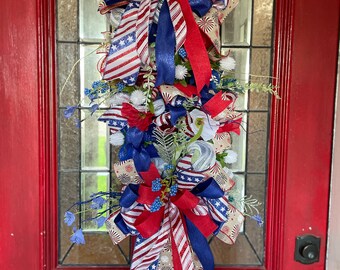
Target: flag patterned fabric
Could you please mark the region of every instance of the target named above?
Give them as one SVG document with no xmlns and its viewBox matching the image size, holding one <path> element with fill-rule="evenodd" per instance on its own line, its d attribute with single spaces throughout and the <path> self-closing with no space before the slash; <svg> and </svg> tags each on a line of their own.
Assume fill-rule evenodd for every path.
<svg viewBox="0 0 340 270">
<path fill-rule="evenodd" d="M 111 135 L 112 134 L 118 131 L 119 131 L 126 126 L 127 126 L 127 119 L 123 117 L 121 112 L 122 106 L 113 106 L 112 108 L 106 111 L 103 115 L 98 118 L 98 120 L 103 122 L 107 124 L 110 130 Z"/>
<path fill-rule="evenodd" d="M 122 79 L 127 85 L 134 85 L 137 79 L 141 63 L 140 59 L 137 52 L 136 27 L 140 2 L 132 1 L 126 8 L 119 25 L 114 34 L 106 61 L 103 73 L 103 79 L 106 80 Z"/>
<path fill-rule="evenodd" d="M 178 209 L 174 204 L 170 203 L 170 216 L 171 230 L 174 241 L 177 247 L 183 269 L 189 270 L 193 270 L 194 268 L 193 260 L 188 238 L 184 229 L 184 227 L 183 222 Z"/>
<path fill-rule="evenodd" d="M 169 209 L 168 204 L 165 208 L 163 221 L 160 230 L 156 233 L 150 237 L 146 239 L 143 238 L 139 235 L 136 240 L 132 261 L 131 268 L 133 270 L 144 270 L 149 268 L 158 258 L 160 253 L 167 242 L 170 229 Z"/>
<path fill-rule="evenodd" d="M 136 229 L 134 226 L 135 221 L 141 214 L 144 210 L 144 206 L 135 202 L 130 208 L 126 209 L 127 208 L 122 208 L 121 210 L 121 214 L 123 218 L 124 221 L 131 231 L 132 234 L 135 234 L 133 233 L 138 231 Z"/>
<path fill-rule="evenodd" d="M 222 222 L 226 221 L 228 218 L 227 214 L 229 209 L 229 204 L 227 199 L 224 195 L 223 197 L 216 199 L 205 199 L 206 203 L 207 202 L 212 218 L 217 221 Z"/>
<path fill-rule="evenodd" d="M 186 189 L 190 190 L 192 189 L 206 178 L 203 174 L 196 172 L 195 173 L 192 169 L 192 165 L 191 161 L 192 155 L 188 154 L 189 155 L 184 156 L 178 163 L 176 167 L 176 171 L 178 187 L 181 189 Z"/>
<path fill-rule="evenodd" d="M 149 24 L 150 16 L 151 0 L 141 0 L 140 5 L 138 12 L 138 16 L 136 28 L 137 44 L 137 51 L 141 61 L 144 64 L 149 64 L 150 62 L 150 57 L 148 47 L 148 36 Z"/>
</svg>

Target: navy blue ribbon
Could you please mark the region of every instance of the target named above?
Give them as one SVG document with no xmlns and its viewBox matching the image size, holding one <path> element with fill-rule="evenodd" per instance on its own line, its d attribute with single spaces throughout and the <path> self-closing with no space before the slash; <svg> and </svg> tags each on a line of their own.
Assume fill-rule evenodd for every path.
<svg viewBox="0 0 340 270">
<path fill-rule="evenodd" d="M 135 127 L 134 127 L 127 129 L 126 137 L 126 141 L 127 143 L 131 143 L 135 148 L 139 148 L 141 145 L 143 141 L 144 136 L 144 132 Z"/>
<path fill-rule="evenodd" d="M 201 17 L 205 15 L 209 11 L 213 4 L 212 1 L 202 0 L 189 0 L 189 3 L 192 9 L 195 13 Z"/>
<path fill-rule="evenodd" d="M 194 224 L 186 217 L 185 218 L 186 224 L 188 231 L 188 235 L 193 249 L 200 261 L 204 270 L 214 270 L 214 257 L 207 241 L 205 237 L 204 236 Z"/>
<path fill-rule="evenodd" d="M 199 184 L 191 191 L 194 195 L 207 198 L 210 199 L 216 199 L 221 198 L 224 194 L 223 190 L 222 190 L 218 184 L 213 178 L 210 178 L 208 179 L 202 183 Z"/>
<path fill-rule="evenodd" d="M 114 222 L 117 226 L 122 232 L 124 235 L 125 233 L 125 235 L 130 233 L 130 231 L 127 226 L 124 220 L 123 219 L 122 215 L 119 213 L 114 220 Z"/>
<path fill-rule="evenodd" d="M 164 0 L 163 4 L 161 8 L 159 17 L 158 22 L 158 26 L 156 38 L 156 48 L 155 46 L 156 54 L 157 76 L 156 82 L 156 86 L 163 84 L 174 84 L 175 74 L 175 69 L 174 54 L 176 42 L 174 30 L 170 14 L 168 5 L 167 0 Z"/>
<path fill-rule="evenodd" d="M 180 106 L 173 106 L 169 105 L 168 108 L 169 108 L 170 116 L 170 121 L 173 126 L 175 126 L 178 119 L 179 118 L 186 115 L 187 111 L 184 107 Z"/>
<path fill-rule="evenodd" d="M 139 187 L 139 185 L 129 184 L 125 189 L 119 201 L 119 205 L 122 207 L 129 208 L 137 199 L 139 195 L 138 193 Z"/>
</svg>

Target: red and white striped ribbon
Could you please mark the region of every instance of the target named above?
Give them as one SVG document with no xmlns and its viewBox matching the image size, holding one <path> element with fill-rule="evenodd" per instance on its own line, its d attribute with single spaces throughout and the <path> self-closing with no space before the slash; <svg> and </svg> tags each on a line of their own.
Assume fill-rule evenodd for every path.
<svg viewBox="0 0 340 270">
<path fill-rule="evenodd" d="M 148 46 L 148 38 L 149 22 L 150 18 L 151 0 L 141 0 L 139 9 L 138 11 L 138 15 L 136 27 L 137 47 L 137 51 L 140 59 L 143 64 L 147 64 L 147 66 L 150 62 L 150 58 Z"/>
<path fill-rule="evenodd" d="M 163 248 L 166 243 L 167 243 L 170 230 L 169 206 L 165 207 L 163 222 L 160 229 L 157 233 L 152 236 L 148 238 L 140 244 L 136 243 L 132 259 L 131 270 L 144 270 L 148 268 L 154 261 L 158 259 L 159 255 Z"/>
<path fill-rule="evenodd" d="M 167 0 L 169 7 L 170 14 L 172 22 L 174 29 L 176 40 L 176 51 L 183 46 L 186 36 L 187 32 L 187 28 L 183 13 L 182 12 L 181 7 L 177 1 L 175 0 Z"/>
<path fill-rule="evenodd" d="M 112 40 L 110 49 L 106 61 L 103 74 L 103 79 L 108 80 L 118 79 L 122 79 L 126 84 L 131 85 L 135 84 L 140 67 L 141 62 L 137 53 L 136 29 L 136 25 L 138 16 L 139 6 L 139 2 L 134 1 L 129 4 L 128 5 L 122 17 L 119 25 L 115 32 Z"/>
<path fill-rule="evenodd" d="M 174 204 L 170 203 L 170 219 L 172 235 L 177 248 L 180 259 L 182 266 L 183 269 L 188 270 L 192 270 L 194 269 L 194 265 L 192 255 L 190 248 L 189 241 L 186 233 L 184 227 L 183 223 L 179 210 Z"/>
</svg>

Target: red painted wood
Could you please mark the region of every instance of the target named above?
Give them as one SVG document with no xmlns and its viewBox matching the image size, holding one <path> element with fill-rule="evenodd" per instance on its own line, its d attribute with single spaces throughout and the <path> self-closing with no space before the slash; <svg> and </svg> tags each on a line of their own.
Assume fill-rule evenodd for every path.
<svg viewBox="0 0 340 270">
<path fill-rule="evenodd" d="M 272 112 L 271 137 L 270 142 L 268 212 L 268 224 L 266 256 L 266 263 L 267 269 L 299 270 L 308 269 L 325 269 L 325 260 L 330 171 L 335 88 L 339 25 L 339 0 L 327 1 L 327 4 L 320 6 L 320 2 L 315 0 L 309 1 L 286 0 L 288 1 L 277 1 L 276 12 L 276 28 L 274 74 L 278 79 L 282 100 L 273 102 Z M 304 265 L 294 261 L 295 236 L 311 234 L 321 237 L 321 249 L 320 262 L 312 265 Z"/>
<path fill-rule="evenodd" d="M 55 12 L 48 12 L 48 1 L 38 0 L 27 0 L 24 5 L 19 1 L 2 1 L 0 14 L 0 62 L 1 66 L 0 85 L 2 101 L 0 108 L 1 121 L 0 130 L 1 137 L 0 144 L 0 204 L 2 208 L 2 217 L 0 221 L 0 269 L 17 270 L 29 270 L 46 269 L 46 262 L 51 259 L 47 255 L 49 240 L 53 231 L 50 226 L 55 220 L 55 212 L 50 212 L 50 202 L 53 202 L 46 191 L 56 184 L 55 157 L 55 121 L 51 117 L 55 115 L 54 108 L 55 100 L 50 93 L 55 93 L 54 70 L 54 18 L 48 17 Z"/>
<path fill-rule="evenodd" d="M 0 82 L 1 100 L 0 113 L 1 117 L 0 132 L 1 136 L 0 143 L 0 201 L 2 217 L 0 221 L 0 269 L 40 269 L 41 263 L 39 251 L 40 247 L 39 198 L 39 182 L 40 178 L 39 159 L 39 101 L 38 80 L 39 74 L 37 54 L 37 13 L 35 1 L 26 1 L 24 9 L 21 1 L 2 1 L 1 5 L 0 28 L 0 63 L 1 69 Z"/>
</svg>

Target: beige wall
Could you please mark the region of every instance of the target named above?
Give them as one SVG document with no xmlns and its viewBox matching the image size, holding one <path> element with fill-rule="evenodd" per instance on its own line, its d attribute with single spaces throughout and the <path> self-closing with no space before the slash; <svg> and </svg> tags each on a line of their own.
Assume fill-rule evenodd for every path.
<svg viewBox="0 0 340 270">
<path fill-rule="evenodd" d="M 339 87 L 340 81 L 340 51 L 339 49 L 338 70 L 337 99 L 336 104 L 335 129 L 335 135 L 334 139 L 332 175 L 331 191 L 330 208 L 329 231 L 328 241 L 327 266 L 327 270 L 340 270 L 340 91 Z"/>
</svg>

